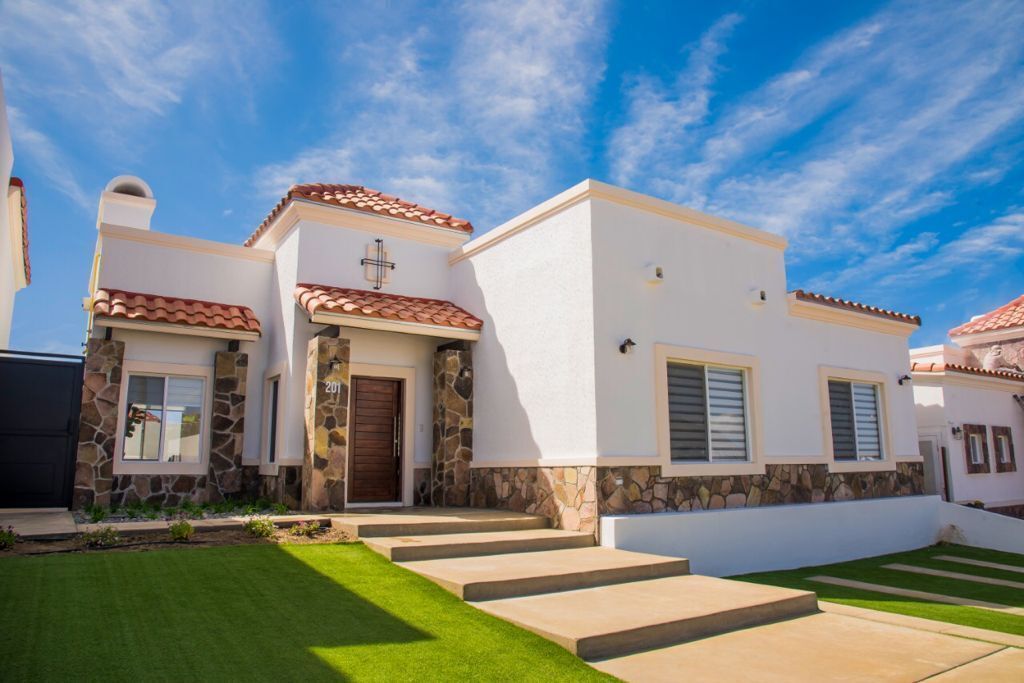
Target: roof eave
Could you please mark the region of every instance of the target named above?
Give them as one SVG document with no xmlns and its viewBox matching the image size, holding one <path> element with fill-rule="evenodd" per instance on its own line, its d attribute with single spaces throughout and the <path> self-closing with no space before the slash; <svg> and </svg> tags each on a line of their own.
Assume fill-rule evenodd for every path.
<svg viewBox="0 0 1024 683">
<path fill-rule="evenodd" d="M 93 324 L 105 327 L 152 332 L 156 332 L 221 339 L 244 341 L 256 341 L 262 336 L 260 332 L 207 327 L 207 326 L 136 320 L 98 314 L 94 314 Z"/>
<path fill-rule="evenodd" d="M 480 330 L 406 321 L 398 321 L 366 316 L 345 314 L 333 312 L 315 311 L 311 313 L 307 312 L 311 323 L 372 330 L 384 331 L 461 340 L 476 341 L 480 339 Z M 304 309 L 300 303 L 296 302 L 298 307 Z"/>
</svg>

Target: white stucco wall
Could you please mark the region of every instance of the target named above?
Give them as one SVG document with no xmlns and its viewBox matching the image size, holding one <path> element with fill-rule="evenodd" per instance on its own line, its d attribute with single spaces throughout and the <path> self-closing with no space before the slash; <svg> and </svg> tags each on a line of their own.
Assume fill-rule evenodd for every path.
<svg viewBox="0 0 1024 683">
<path fill-rule="evenodd" d="M 589 202 L 582 202 L 452 266 L 451 300 L 484 320 L 480 341 L 474 344 L 474 467 L 496 463 L 533 465 L 541 458 L 550 461 L 593 457 L 596 447 L 593 281 Z"/>
<path fill-rule="evenodd" d="M 3 85 L 2 73 L 0 73 L 0 348 L 9 348 L 9 341 L 16 289 L 11 241 L 9 237 L 11 228 L 9 221 L 8 190 L 14 159 Z"/>
</svg>

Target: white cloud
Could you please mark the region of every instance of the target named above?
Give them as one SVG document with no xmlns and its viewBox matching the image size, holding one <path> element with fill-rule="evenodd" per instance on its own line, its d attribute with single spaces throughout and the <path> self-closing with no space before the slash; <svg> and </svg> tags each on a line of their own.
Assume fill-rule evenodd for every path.
<svg viewBox="0 0 1024 683">
<path fill-rule="evenodd" d="M 571 2 L 532 0 L 528 2 L 463 2 L 442 12 L 410 18 L 417 28 L 388 25 L 384 38 L 371 30 L 352 31 L 353 21 L 365 29 L 367 24 L 350 16 L 334 28 L 344 45 L 334 81 L 326 69 L 327 81 L 345 96 L 323 142 L 284 160 L 268 163 L 255 173 L 256 186 L 263 196 L 280 196 L 291 183 L 314 181 L 361 183 L 468 218 L 481 227 L 526 208 L 548 190 L 557 166 L 581 155 L 578 146 L 584 132 L 584 115 L 603 72 L 604 31 L 603 8 L 597 1 Z M 396 44 L 393 35 L 406 36 Z"/>
<path fill-rule="evenodd" d="M 19 109 L 10 106 L 8 113 L 17 159 L 24 154 L 39 171 L 52 183 L 54 188 L 65 195 L 78 206 L 90 212 L 95 206 L 76 178 L 65 155 L 50 138 L 29 124 Z"/>
</svg>

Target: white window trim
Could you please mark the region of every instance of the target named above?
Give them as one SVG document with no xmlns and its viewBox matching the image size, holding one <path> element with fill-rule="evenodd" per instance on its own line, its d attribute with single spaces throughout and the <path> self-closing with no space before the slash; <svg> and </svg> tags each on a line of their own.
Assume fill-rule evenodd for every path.
<svg viewBox="0 0 1024 683">
<path fill-rule="evenodd" d="M 1009 450 L 1010 442 L 1009 437 L 1004 434 L 994 435 L 993 441 L 998 451 L 998 462 L 1005 465 L 1011 463 Z"/>
<path fill-rule="evenodd" d="M 971 433 L 967 435 L 968 439 L 970 458 L 972 465 L 983 465 L 985 461 L 984 458 L 984 447 L 982 435 L 978 433 Z"/>
<path fill-rule="evenodd" d="M 764 466 L 761 460 L 761 450 L 760 371 L 759 360 L 756 356 L 661 344 L 655 344 L 655 396 L 658 457 L 663 476 L 701 476 L 763 474 Z M 671 458 L 671 441 L 668 396 L 668 362 L 687 363 L 723 367 L 744 371 L 745 407 L 749 459 L 745 461 L 673 462 Z"/>
<path fill-rule="evenodd" d="M 287 362 L 282 362 L 267 369 L 264 374 L 262 393 L 259 470 L 262 475 L 276 475 L 283 459 L 284 430 L 283 426 L 287 393 Z M 278 394 L 278 422 L 276 452 L 277 457 L 274 463 L 269 462 L 269 453 L 268 442 L 269 438 L 270 394 L 269 389 L 270 381 L 275 378 L 279 380 Z M 295 465 L 285 458 L 284 465 Z"/>
<path fill-rule="evenodd" d="M 117 430 L 113 463 L 113 474 L 192 475 L 204 475 L 208 473 L 210 438 L 211 410 L 213 399 L 213 387 L 214 367 L 165 363 L 131 360 L 126 360 L 123 365 L 118 410 Z M 123 459 L 124 436 L 129 378 L 132 374 L 163 376 L 199 377 L 204 380 L 203 404 L 201 412 L 200 451 L 199 461 L 194 463 L 141 461 L 127 461 Z"/>
<path fill-rule="evenodd" d="M 891 435 L 888 405 L 889 384 L 890 380 L 888 376 L 880 372 L 825 366 L 819 366 L 819 384 L 823 449 L 831 472 L 891 471 L 896 469 L 896 462 L 892 454 L 892 446 L 893 440 Z M 829 380 L 873 384 L 877 386 L 879 425 L 882 453 L 881 459 L 863 460 L 836 460 L 832 440 L 831 412 L 828 385 Z"/>
</svg>

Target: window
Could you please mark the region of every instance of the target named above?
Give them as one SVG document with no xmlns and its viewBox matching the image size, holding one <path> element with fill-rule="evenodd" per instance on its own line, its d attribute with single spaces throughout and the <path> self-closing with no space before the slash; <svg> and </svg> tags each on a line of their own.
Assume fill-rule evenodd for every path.
<svg viewBox="0 0 1024 683">
<path fill-rule="evenodd" d="M 967 474 L 989 473 L 990 471 L 987 437 L 987 429 L 985 425 L 962 424 Z"/>
<path fill-rule="evenodd" d="M 1005 472 L 1016 472 L 1015 457 L 1011 431 L 1010 427 L 993 426 L 992 429 L 993 438 L 996 454 L 996 471 L 1000 473 Z"/>
<path fill-rule="evenodd" d="M 128 377 L 126 415 L 122 457 L 124 461 L 155 462 L 198 463 L 203 455 L 201 443 L 205 380 L 199 377 L 133 374 Z"/>
<path fill-rule="evenodd" d="M 268 381 L 268 397 L 267 418 L 268 422 L 267 433 L 267 443 L 268 463 L 275 463 L 277 455 L 278 412 L 279 408 L 280 377 L 275 377 Z"/>
<path fill-rule="evenodd" d="M 835 460 L 846 461 L 861 461 L 880 460 L 884 457 L 881 434 L 879 387 L 875 384 L 829 379 L 828 387 L 833 452 Z"/>
<path fill-rule="evenodd" d="M 696 462 L 749 461 L 745 371 L 739 369 L 715 366 L 670 362 L 668 366 L 668 397 L 671 461 L 676 462 Z"/>
</svg>

